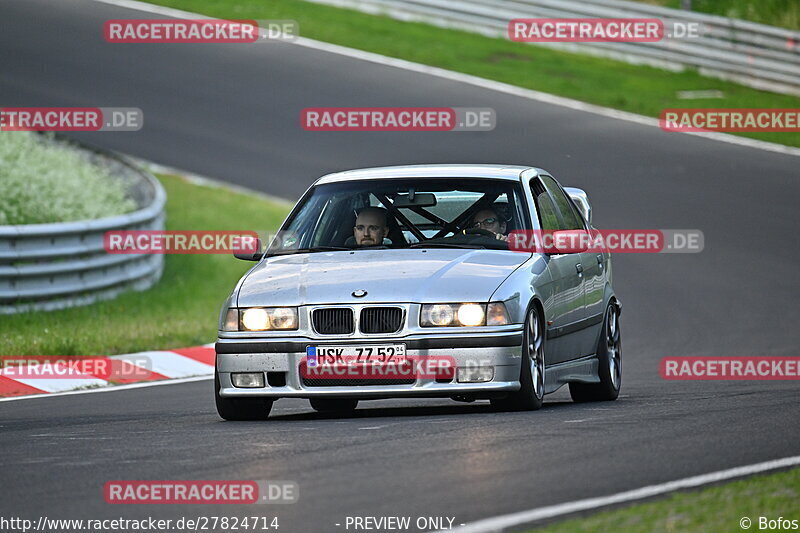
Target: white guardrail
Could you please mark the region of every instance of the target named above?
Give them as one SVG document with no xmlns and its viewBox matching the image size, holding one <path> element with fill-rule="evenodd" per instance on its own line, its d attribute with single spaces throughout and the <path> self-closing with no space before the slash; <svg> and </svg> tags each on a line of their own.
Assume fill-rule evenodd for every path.
<svg viewBox="0 0 800 533">
<path fill-rule="evenodd" d="M 310 0 L 317 3 L 349 8 L 409 21 L 419 21 L 442 27 L 457 28 L 490 36 L 508 38 L 508 23 L 515 18 L 656 18 L 662 20 L 667 31 L 676 24 L 696 23 L 700 25 L 699 37 L 667 38 L 658 42 L 540 43 L 535 45 L 606 57 L 636 64 L 644 64 L 677 71 L 689 67 L 696 67 L 701 74 L 733 81 L 759 89 L 800 96 L 800 32 L 741 20 L 620 0 Z"/>
<path fill-rule="evenodd" d="M 107 254 L 104 248 L 103 237 L 105 232 L 111 230 L 164 230 L 166 193 L 156 178 L 119 157 L 88 148 L 85 153 L 95 162 L 106 166 L 112 174 L 126 182 L 130 196 L 137 202 L 138 210 L 128 214 L 95 220 L 60 223 L 7 226 L 0 226 L 0 315 L 33 310 L 50 310 L 88 304 L 98 300 L 112 298 L 128 289 L 143 290 L 149 288 L 159 280 L 163 269 L 164 256 L 159 254 Z"/>
</svg>

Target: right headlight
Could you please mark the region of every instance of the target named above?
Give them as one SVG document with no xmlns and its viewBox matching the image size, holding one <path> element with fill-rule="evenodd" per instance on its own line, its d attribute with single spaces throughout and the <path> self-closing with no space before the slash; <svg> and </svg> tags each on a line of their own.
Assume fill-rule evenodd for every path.
<svg viewBox="0 0 800 533">
<path fill-rule="evenodd" d="M 502 302 L 493 302 L 487 304 L 479 303 L 422 304 L 420 322 L 421 327 L 470 327 L 488 325 L 496 326 L 509 324 L 510 322 L 505 306 Z"/>
<path fill-rule="evenodd" d="M 229 308 L 226 313 L 222 331 L 259 331 L 282 330 L 298 330 L 298 312 L 296 307 L 254 307 L 252 308 Z"/>
</svg>

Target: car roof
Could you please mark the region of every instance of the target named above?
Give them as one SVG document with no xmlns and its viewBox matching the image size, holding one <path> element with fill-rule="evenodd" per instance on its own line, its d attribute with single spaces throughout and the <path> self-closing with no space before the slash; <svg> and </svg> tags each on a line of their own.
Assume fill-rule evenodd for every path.
<svg viewBox="0 0 800 533">
<path fill-rule="evenodd" d="M 458 164 L 434 164 L 430 165 L 413 165 L 378 167 L 352 170 L 334 173 L 323 176 L 317 180 L 314 185 L 355 180 L 374 179 L 409 178 L 420 177 L 428 179 L 443 178 L 482 178 L 519 181 L 521 173 L 528 170 L 542 171 L 534 167 L 507 165 L 480 165 Z"/>
</svg>

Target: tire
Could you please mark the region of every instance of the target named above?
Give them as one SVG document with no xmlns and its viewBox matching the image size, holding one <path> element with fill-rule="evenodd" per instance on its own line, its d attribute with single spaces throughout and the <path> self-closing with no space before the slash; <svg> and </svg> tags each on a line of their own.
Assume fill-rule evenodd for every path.
<svg viewBox="0 0 800 533">
<path fill-rule="evenodd" d="M 329 413 L 336 412 L 350 412 L 355 410 L 358 404 L 358 400 L 349 398 L 316 398 L 310 400 L 311 407 L 318 412 L 325 412 Z"/>
<path fill-rule="evenodd" d="M 598 343 L 597 353 L 599 362 L 599 371 L 600 383 L 569 383 L 571 399 L 576 402 L 612 401 L 617 399 L 621 386 L 621 335 L 619 325 L 619 309 L 611 302 L 606 309 L 603 324 L 603 330 Z"/>
<path fill-rule="evenodd" d="M 266 398 L 224 398 L 219 395 L 220 387 L 219 376 L 215 369 L 215 400 L 217 411 L 220 417 L 226 420 L 233 421 L 260 420 L 266 420 L 270 413 L 274 400 Z"/>
<path fill-rule="evenodd" d="M 544 345 L 544 331 L 543 322 L 536 308 L 532 307 L 528 312 L 524 327 L 522 353 L 520 368 L 520 389 L 503 398 L 491 400 L 492 406 L 499 410 L 510 411 L 528 411 L 541 409 L 543 403 L 544 389 L 545 352 Z"/>
</svg>

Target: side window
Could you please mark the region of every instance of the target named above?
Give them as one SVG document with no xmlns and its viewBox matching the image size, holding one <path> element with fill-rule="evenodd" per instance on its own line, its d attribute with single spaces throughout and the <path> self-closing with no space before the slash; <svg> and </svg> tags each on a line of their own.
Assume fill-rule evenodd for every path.
<svg viewBox="0 0 800 533">
<path fill-rule="evenodd" d="M 584 229 L 582 221 L 578 214 L 572 202 L 561 189 L 552 177 L 542 174 L 541 178 L 546 188 L 554 200 L 557 208 L 561 216 L 562 226 L 558 229 L 565 230 L 575 230 Z"/>
<path fill-rule="evenodd" d="M 557 214 L 556 209 L 549 194 L 540 181 L 537 179 L 531 181 L 531 192 L 536 204 L 536 208 L 541 228 L 546 231 L 558 231 L 561 227 L 561 223 Z"/>
</svg>

